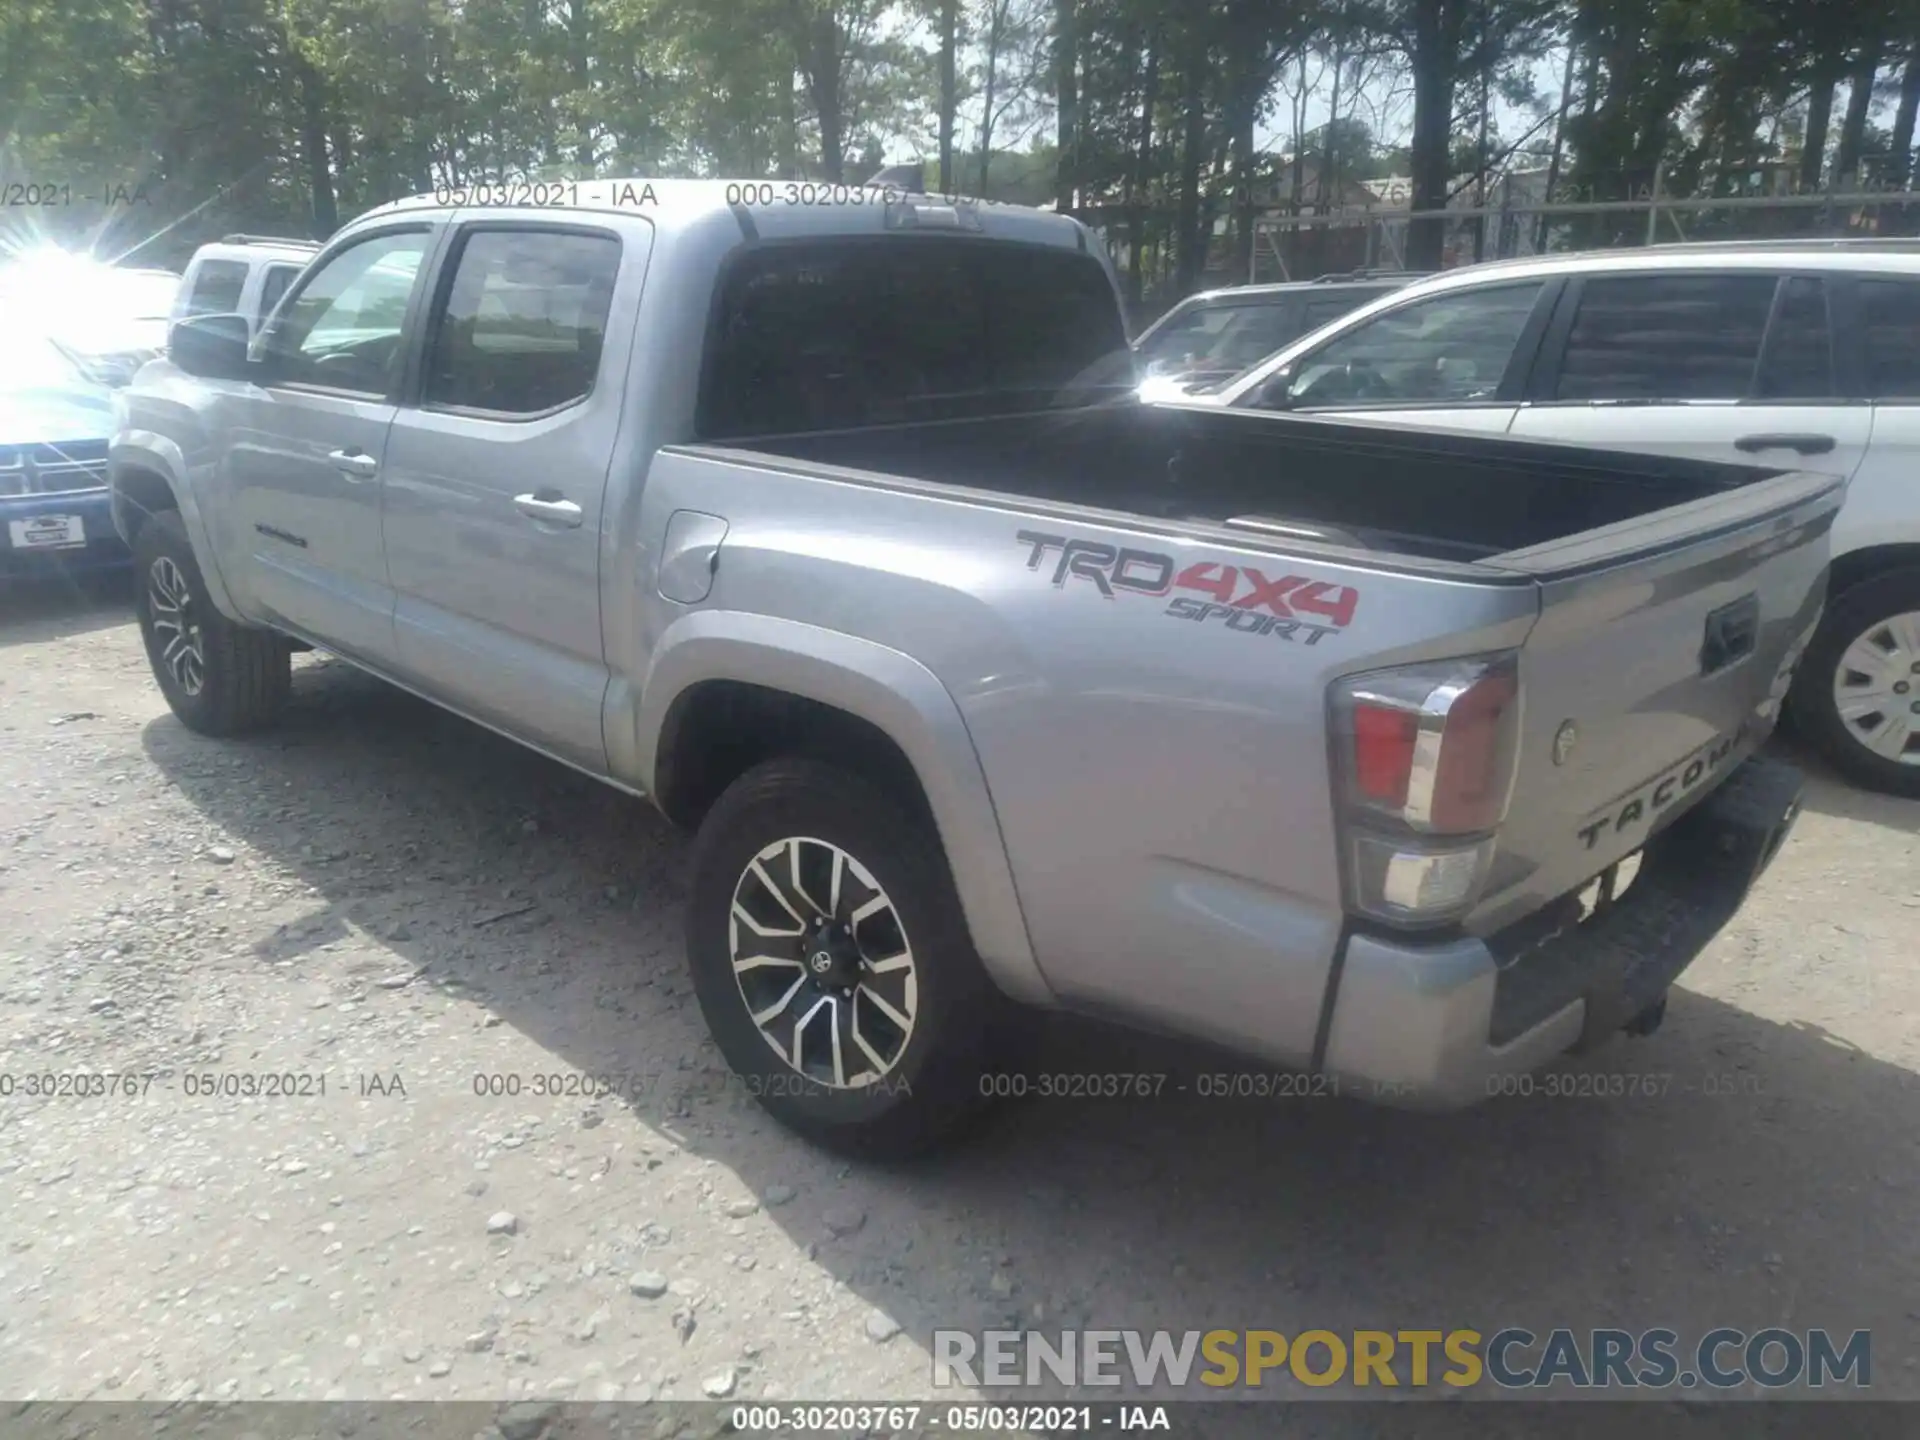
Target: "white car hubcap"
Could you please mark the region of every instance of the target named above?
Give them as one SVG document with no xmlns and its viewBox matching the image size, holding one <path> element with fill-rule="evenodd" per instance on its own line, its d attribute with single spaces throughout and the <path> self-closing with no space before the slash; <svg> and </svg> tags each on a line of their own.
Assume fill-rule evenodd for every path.
<svg viewBox="0 0 1920 1440">
<path fill-rule="evenodd" d="M 1855 740 L 1878 757 L 1903 764 L 1920 765 L 1920 612 L 1905 612 L 1883 618 L 1869 626 L 1843 651 L 1833 678 L 1833 697 L 1839 717 Z"/>
</svg>

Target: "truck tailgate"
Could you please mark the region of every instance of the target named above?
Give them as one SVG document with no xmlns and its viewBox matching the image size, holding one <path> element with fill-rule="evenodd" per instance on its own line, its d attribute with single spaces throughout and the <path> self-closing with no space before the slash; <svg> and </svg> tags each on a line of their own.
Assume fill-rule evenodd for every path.
<svg viewBox="0 0 1920 1440">
<path fill-rule="evenodd" d="M 1469 918 L 1469 929 L 1485 934 L 1586 884 L 1710 792 L 1772 730 L 1790 674 L 1824 603 L 1830 527 L 1845 491 L 1838 477 L 1789 472 L 1735 491 L 1559 542 L 1493 558 L 1489 563 L 1538 575 L 1542 610 L 1521 655 L 1522 737 L 1514 793 L 1485 898 Z"/>
</svg>

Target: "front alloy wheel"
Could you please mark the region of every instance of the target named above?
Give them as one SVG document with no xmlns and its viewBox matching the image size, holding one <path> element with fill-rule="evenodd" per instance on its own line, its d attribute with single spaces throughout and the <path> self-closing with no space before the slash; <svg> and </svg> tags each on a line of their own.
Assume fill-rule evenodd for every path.
<svg viewBox="0 0 1920 1440">
<path fill-rule="evenodd" d="M 765 1042 L 798 1074 L 835 1089 L 859 1089 L 892 1074 L 912 1038 L 920 994 L 915 958 L 893 900 L 861 862 L 831 841 L 796 835 L 765 846 L 746 867 L 735 886 L 729 925 L 731 963 L 741 998 Z"/>
<path fill-rule="evenodd" d="M 185 696 L 200 696 L 205 684 L 206 662 L 201 627 L 189 582 L 171 557 L 164 555 L 153 558 L 147 577 L 150 623 L 161 648 L 159 657 Z"/>
<path fill-rule="evenodd" d="M 135 603 L 140 632 L 155 678 L 173 713 L 192 730 L 214 736 L 234 735 L 269 724 L 284 707 L 290 684 L 290 651 L 286 640 L 272 631 L 243 625 L 222 614 L 208 596 L 205 580 L 179 512 L 168 509 L 148 514 L 134 538 Z"/>
</svg>

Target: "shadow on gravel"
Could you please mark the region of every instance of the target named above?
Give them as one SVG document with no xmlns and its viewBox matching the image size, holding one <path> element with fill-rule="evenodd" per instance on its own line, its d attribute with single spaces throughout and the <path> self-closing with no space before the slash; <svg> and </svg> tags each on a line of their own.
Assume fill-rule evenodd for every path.
<svg viewBox="0 0 1920 1440">
<path fill-rule="evenodd" d="M 133 616 L 133 582 L 129 571 L 111 571 L 77 578 L 61 576 L 23 581 L 0 577 L 0 650 L 23 644 L 49 642 L 127 623 Z"/>
<path fill-rule="evenodd" d="M 291 713 L 280 731 L 245 743 L 208 743 L 163 716 L 143 732 L 149 757 L 221 829 L 314 887 L 321 909 L 309 933 L 262 935 L 262 957 L 293 955 L 350 925 L 372 932 L 428 980 L 480 1001 L 564 1064 L 589 1072 L 656 1072 L 631 1105 L 647 1123 L 732 1171 L 754 1192 L 796 1183 L 801 1195 L 767 1215 L 929 1353 L 935 1327 L 1355 1328 L 1671 1327 L 1690 1339 L 1717 1325 L 1872 1328 L 1877 1396 L 1914 1396 L 1920 1264 L 1920 1080 L 1811 1026 L 1777 1023 L 1691 992 L 1677 992 L 1658 1035 L 1616 1044 L 1566 1075 L 1589 1077 L 1450 1116 L 1403 1115 L 1341 1099 L 1215 1099 L 1201 1092 L 1259 1068 L 1083 1021 L 1053 1026 L 1046 1072 L 1155 1076 L 1156 1099 L 1032 1100 L 1013 1106 L 970 1146 L 907 1168 L 846 1170 L 781 1132 L 738 1094 L 708 1043 L 682 969 L 679 905 L 685 845 L 649 808 L 335 663 L 301 664 Z M 1366 1411 L 1314 1410 L 1321 1433 L 1366 1433 Z M 865 1220 L 845 1235 L 824 1225 L 823 1206 L 856 1207 Z"/>
</svg>

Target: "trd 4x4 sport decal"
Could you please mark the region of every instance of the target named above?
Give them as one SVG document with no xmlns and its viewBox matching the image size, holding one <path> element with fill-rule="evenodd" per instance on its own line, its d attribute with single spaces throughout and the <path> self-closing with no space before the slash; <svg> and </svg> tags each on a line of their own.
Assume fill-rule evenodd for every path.
<svg viewBox="0 0 1920 1440">
<path fill-rule="evenodd" d="M 1196 623 L 1216 623 L 1240 633 L 1274 636 L 1311 645 L 1351 624 L 1359 595 L 1355 588 L 1291 574 L 1271 579 L 1256 568 L 1199 561 L 1178 572 L 1172 555 L 1021 529 L 1015 540 L 1028 548 L 1027 569 L 1038 571 L 1050 552 L 1058 551 L 1051 577 L 1052 584 L 1063 589 L 1069 577 L 1092 583 L 1107 600 L 1124 593 L 1163 598 L 1180 589 L 1195 595 L 1174 597 L 1162 613 Z"/>
</svg>

